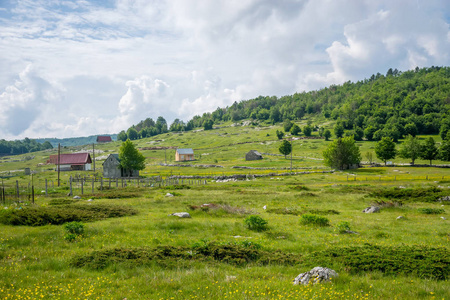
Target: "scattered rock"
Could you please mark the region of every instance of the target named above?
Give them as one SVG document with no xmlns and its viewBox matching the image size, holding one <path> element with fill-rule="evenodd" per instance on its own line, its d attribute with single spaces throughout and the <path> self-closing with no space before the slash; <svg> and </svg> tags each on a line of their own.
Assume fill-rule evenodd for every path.
<svg viewBox="0 0 450 300">
<path fill-rule="evenodd" d="M 320 267 L 316 267 L 311 270 L 307 272 L 299 274 L 294 280 L 292 284 L 296 285 L 300 284 L 307 285 L 312 281 L 313 284 L 319 283 L 326 282 L 330 281 L 332 277 L 336 277 L 339 275 L 333 270 L 328 268 Z"/>
<path fill-rule="evenodd" d="M 263 209 L 266 210 L 267 206 L 265 205 L 264 204 Z"/>
<path fill-rule="evenodd" d="M 442 220 L 448 220 L 444 217 L 441 217 Z"/>
<path fill-rule="evenodd" d="M 349 234 L 357 234 L 359 233 L 350 230 L 346 230 L 342 233 Z"/>
<path fill-rule="evenodd" d="M 168 216 L 176 216 L 182 218 L 191 218 L 190 214 L 186 212 L 182 212 L 178 213 L 173 213 Z"/>
<path fill-rule="evenodd" d="M 91 202 L 93 201 L 93 199 L 89 199 L 86 201 Z"/>
<path fill-rule="evenodd" d="M 396 218 L 397 220 L 404 219 L 406 218 L 403 216 L 399 216 Z"/>
<path fill-rule="evenodd" d="M 81 199 L 81 197 L 79 196 L 74 196 L 73 199 Z"/>
<path fill-rule="evenodd" d="M 450 201 L 450 196 L 443 196 L 445 197 L 441 197 L 439 200 L 440 202 L 445 201 Z"/>
<path fill-rule="evenodd" d="M 164 196 L 169 197 L 173 197 L 174 195 L 170 193 L 168 193 Z"/>
<path fill-rule="evenodd" d="M 372 206 L 368 207 L 361 212 L 368 213 L 375 213 L 380 212 L 380 208 L 376 206 Z"/>
</svg>

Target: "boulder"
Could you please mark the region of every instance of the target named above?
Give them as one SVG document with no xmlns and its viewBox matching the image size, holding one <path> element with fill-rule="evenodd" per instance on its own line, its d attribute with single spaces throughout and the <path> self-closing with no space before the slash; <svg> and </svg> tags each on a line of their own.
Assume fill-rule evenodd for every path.
<svg viewBox="0 0 450 300">
<path fill-rule="evenodd" d="M 336 277 L 339 275 L 333 270 L 328 268 L 322 267 L 316 267 L 311 270 L 307 272 L 299 274 L 294 280 L 292 284 L 297 285 L 299 284 L 308 285 L 311 281 L 313 284 L 327 282 L 331 280 L 331 278 Z"/>
<path fill-rule="evenodd" d="M 450 196 L 443 196 L 445 197 L 441 197 L 439 200 L 440 202 L 445 201 L 450 201 Z"/>
<path fill-rule="evenodd" d="M 380 212 L 380 208 L 376 206 L 370 206 L 372 207 L 368 207 L 361 212 L 368 213 L 375 213 Z"/>
<path fill-rule="evenodd" d="M 164 196 L 169 197 L 173 197 L 174 195 L 170 193 L 168 193 Z"/>
<path fill-rule="evenodd" d="M 178 213 L 173 213 L 168 216 L 176 216 L 182 218 L 191 218 L 190 214 L 186 212 L 182 212 Z"/>
<path fill-rule="evenodd" d="M 398 220 L 406 218 L 403 216 L 398 216 L 396 219 Z"/>
<path fill-rule="evenodd" d="M 81 197 L 79 196 L 74 196 L 73 199 L 81 199 Z"/>
</svg>

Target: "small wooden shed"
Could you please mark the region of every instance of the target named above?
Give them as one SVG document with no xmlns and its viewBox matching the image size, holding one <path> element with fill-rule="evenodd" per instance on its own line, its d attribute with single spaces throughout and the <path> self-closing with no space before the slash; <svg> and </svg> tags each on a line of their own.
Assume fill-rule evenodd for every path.
<svg viewBox="0 0 450 300">
<path fill-rule="evenodd" d="M 194 152 L 192 148 L 178 148 L 180 149 L 176 149 L 175 158 L 176 161 L 193 161 L 194 159 Z"/>
<path fill-rule="evenodd" d="M 245 158 L 247 161 L 254 160 L 259 160 L 263 159 L 262 155 L 256 150 L 251 150 L 246 154 Z"/>
<path fill-rule="evenodd" d="M 103 177 L 106 178 L 112 178 L 133 177 L 139 177 L 139 170 L 131 170 L 120 167 L 120 162 L 119 155 L 117 154 L 110 154 L 107 158 L 103 163 Z"/>
</svg>

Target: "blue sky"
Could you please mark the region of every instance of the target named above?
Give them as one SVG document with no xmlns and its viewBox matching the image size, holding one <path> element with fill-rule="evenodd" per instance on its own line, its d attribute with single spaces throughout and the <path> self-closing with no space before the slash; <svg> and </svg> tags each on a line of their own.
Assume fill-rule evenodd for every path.
<svg viewBox="0 0 450 300">
<path fill-rule="evenodd" d="M 385 74 L 388 68 L 406 70 L 418 67 L 450 65 L 449 1 L 427 0 L 366 1 L 362 0 L 228 0 L 203 1 L 183 0 L 160 1 L 156 0 L 79 1 L 57 0 L 0 0 L 0 108 L 0 139 L 83 136 L 100 133 L 116 133 L 148 117 L 155 119 L 161 115 L 170 123 L 175 117 L 186 121 L 196 115 L 261 95 L 279 96 L 317 89 L 330 85 L 367 78 L 378 72 Z"/>
</svg>

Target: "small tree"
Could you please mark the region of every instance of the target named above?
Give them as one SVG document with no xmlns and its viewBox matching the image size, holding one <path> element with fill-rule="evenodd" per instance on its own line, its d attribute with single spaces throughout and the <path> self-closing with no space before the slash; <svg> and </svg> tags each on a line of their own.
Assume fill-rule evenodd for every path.
<svg viewBox="0 0 450 300">
<path fill-rule="evenodd" d="M 301 128 L 296 124 L 294 123 L 291 128 L 290 131 L 291 134 L 293 135 L 297 135 L 301 132 Z"/>
<path fill-rule="evenodd" d="M 211 130 L 213 128 L 213 124 L 214 124 L 213 120 L 209 119 L 207 121 L 206 119 L 203 123 L 204 130 Z"/>
<path fill-rule="evenodd" d="M 438 149 L 436 146 L 434 139 L 431 137 L 430 137 L 424 142 L 426 143 L 422 146 L 420 156 L 423 159 L 425 159 L 430 161 L 430 165 L 432 164 L 432 160 L 436 159 L 439 153 Z"/>
<path fill-rule="evenodd" d="M 365 157 L 367 161 L 371 164 L 372 164 L 373 160 L 373 153 L 369 151 L 368 150 L 365 154 Z"/>
<path fill-rule="evenodd" d="M 128 139 L 133 140 L 135 140 L 139 138 L 139 135 L 136 129 L 132 127 L 130 127 L 127 132 L 127 135 Z"/>
<path fill-rule="evenodd" d="M 441 160 L 446 161 L 450 161 L 450 132 L 448 132 L 444 140 L 443 140 L 439 149 L 439 156 Z"/>
<path fill-rule="evenodd" d="M 397 152 L 395 148 L 395 144 L 392 139 L 387 137 L 384 137 L 376 144 L 375 149 L 376 156 L 386 164 L 387 160 L 395 158 Z"/>
<path fill-rule="evenodd" d="M 123 130 L 118 134 L 117 139 L 121 141 L 126 141 L 128 137 L 126 132 Z"/>
<path fill-rule="evenodd" d="M 312 127 L 309 125 L 308 125 L 304 127 L 303 130 L 304 135 L 309 137 L 310 136 L 311 136 L 312 131 Z"/>
<path fill-rule="evenodd" d="M 335 125 L 334 130 L 335 136 L 338 138 L 342 138 L 342 137 L 344 133 L 344 128 L 342 124 L 339 123 Z"/>
<path fill-rule="evenodd" d="M 285 140 L 283 140 L 282 143 L 279 148 L 280 153 L 282 153 L 285 157 L 285 159 L 287 155 L 291 153 L 292 149 L 292 145 L 289 141 Z"/>
<path fill-rule="evenodd" d="M 361 156 L 359 148 L 355 143 L 353 137 L 345 137 L 343 138 L 339 138 L 331 143 L 323 153 L 324 161 L 326 165 L 331 167 L 336 168 L 341 170 L 350 168 L 351 165 L 359 164 L 361 160 Z"/>
<path fill-rule="evenodd" d="M 328 141 L 331 136 L 331 131 L 327 129 L 324 131 L 323 137 L 324 136 L 326 141 Z"/>
<path fill-rule="evenodd" d="M 284 133 L 282 131 L 276 130 L 276 135 L 278 139 L 282 139 L 284 135 Z"/>
<path fill-rule="evenodd" d="M 419 139 L 411 135 L 408 135 L 405 140 L 402 147 L 399 152 L 399 156 L 403 158 L 408 158 L 412 160 L 412 165 L 414 165 L 415 160 L 420 157 L 422 149 L 422 147 L 419 141 Z"/>
<path fill-rule="evenodd" d="M 123 142 L 119 150 L 120 167 L 124 168 L 130 177 L 133 170 L 143 170 L 145 167 L 145 157 L 140 153 L 128 138 L 125 142 Z"/>
<path fill-rule="evenodd" d="M 283 128 L 286 133 L 290 131 L 290 130 L 293 125 L 293 123 L 288 119 L 286 119 L 283 123 Z"/>
</svg>

